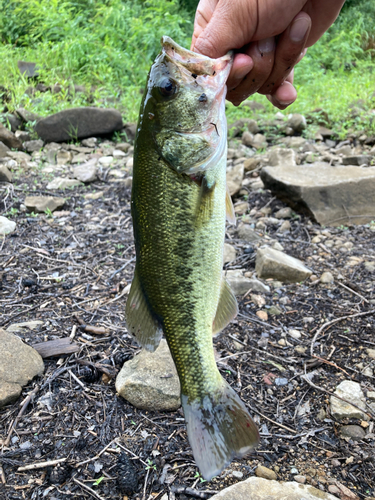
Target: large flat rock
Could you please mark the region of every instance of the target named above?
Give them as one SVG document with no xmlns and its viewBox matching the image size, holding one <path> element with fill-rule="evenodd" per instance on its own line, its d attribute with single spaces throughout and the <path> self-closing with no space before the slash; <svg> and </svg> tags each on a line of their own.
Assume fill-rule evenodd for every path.
<svg viewBox="0 0 375 500">
<path fill-rule="evenodd" d="M 283 201 L 295 208 L 306 212 L 313 216 L 316 221 L 322 225 L 363 224 L 370 222 L 375 216 L 375 167 L 363 168 L 352 166 L 339 166 L 333 167 L 325 163 L 318 162 L 310 165 L 285 165 L 274 167 L 267 167 L 262 170 L 261 177 L 266 188 Z"/>
<path fill-rule="evenodd" d="M 35 129 L 39 137 L 47 142 L 61 142 L 100 135 L 108 134 L 123 128 L 123 124 L 121 115 L 117 110 L 91 107 L 86 107 L 82 108 L 76 108 L 68 109 L 39 120 L 36 125 Z"/>
<path fill-rule="evenodd" d="M 29 382 L 36 376 L 42 374 L 44 370 L 44 364 L 42 359 L 36 350 L 22 342 L 18 337 L 13 334 L 0 329 L 0 408 L 5 405 L 15 400 L 21 392 L 21 388 Z"/>
<path fill-rule="evenodd" d="M 210 498 L 213 500 L 319 500 L 337 500 L 337 497 L 308 485 L 300 484 L 296 482 L 280 482 L 257 477 L 250 477 L 250 478 L 226 488 Z"/>
</svg>

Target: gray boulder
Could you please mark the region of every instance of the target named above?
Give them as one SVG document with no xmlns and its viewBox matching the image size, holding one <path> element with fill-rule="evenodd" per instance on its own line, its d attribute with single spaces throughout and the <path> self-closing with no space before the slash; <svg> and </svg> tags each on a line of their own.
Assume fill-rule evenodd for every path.
<svg viewBox="0 0 375 500">
<path fill-rule="evenodd" d="M 94 182 L 97 178 L 97 169 L 96 164 L 98 160 L 94 159 L 74 168 L 73 172 L 73 176 L 80 181 L 86 183 Z"/>
<path fill-rule="evenodd" d="M 0 123 L 0 141 L 8 147 L 11 148 L 18 149 L 22 147 L 22 145 L 21 141 L 17 138 L 13 132 Z"/>
<path fill-rule="evenodd" d="M 250 477 L 249 479 L 237 483 L 224 489 L 215 495 L 211 497 L 211 500 L 297 500 L 337 500 L 337 497 L 317 489 L 310 485 L 305 485 L 294 482 L 279 482 L 274 480 L 270 480 L 258 477 Z"/>
<path fill-rule="evenodd" d="M 48 196 L 27 196 L 24 203 L 27 209 L 27 210 L 36 212 L 37 213 L 42 213 L 49 209 L 52 212 L 56 210 L 57 208 L 61 208 L 65 203 L 65 199 L 64 198 Z"/>
<path fill-rule="evenodd" d="M 21 388 L 29 382 L 36 376 L 42 374 L 44 370 L 44 364 L 42 359 L 36 350 L 22 342 L 19 338 L 12 334 L 0 329 L 0 407 L 10 403 L 17 399 L 21 392 Z"/>
<path fill-rule="evenodd" d="M 83 138 L 112 133 L 123 128 L 123 124 L 121 115 L 117 110 L 91 107 L 85 107 L 83 108 L 76 108 L 68 109 L 39 120 L 36 125 L 35 129 L 39 137 L 47 142 L 62 142 L 70 140 Z"/>
<path fill-rule="evenodd" d="M 153 353 L 143 350 L 131 360 L 124 363 L 122 368 L 116 379 L 116 389 L 119 394 L 137 408 L 148 410 L 162 411 L 167 410 L 171 411 L 179 408 L 181 404 L 180 399 L 180 385 L 178 375 L 171 355 L 166 340 L 162 339 L 158 348 Z"/>
<path fill-rule="evenodd" d="M 375 168 L 369 168 L 365 169 L 353 166 L 341 166 L 332 167 L 322 162 L 309 165 L 292 166 L 288 165 L 262 168 L 261 177 L 266 188 L 283 201 L 294 208 L 309 213 L 319 223 L 323 225 L 364 224 L 373 221 L 375 210 Z"/>
<path fill-rule="evenodd" d="M 269 247 L 265 247 L 258 249 L 256 259 L 256 271 L 258 276 L 265 279 L 271 278 L 283 282 L 298 282 L 303 281 L 313 274 L 301 261 L 282 252 Z"/>
<path fill-rule="evenodd" d="M 23 145 L 27 152 L 31 152 L 40 151 L 43 147 L 44 143 L 43 141 L 39 139 L 40 140 L 35 140 L 25 141 L 23 144 Z"/>
<path fill-rule="evenodd" d="M 349 380 L 343 380 L 337 387 L 334 393 L 335 394 L 348 401 L 348 403 L 339 399 L 334 396 L 331 396 L 330 401 L 330 410 L 333 417 L 339 420 L 346 418 L 355 418 L 363 420 L 368 420 L 367 415 L 359 409 L 349 403 L 353 403 L 357 406 L 365 411 L 366 410 L 365 397 L 363 392 L 359 383 Z"/>
</svg>

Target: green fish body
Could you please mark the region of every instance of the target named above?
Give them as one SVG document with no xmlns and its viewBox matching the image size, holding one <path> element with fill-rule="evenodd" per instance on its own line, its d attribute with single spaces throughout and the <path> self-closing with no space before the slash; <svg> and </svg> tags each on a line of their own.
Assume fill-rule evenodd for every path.
<svg viewBox="0 0 375 500">
<path fill-rule="evenodd" d="M 181 385 L 181 396 L 189 439 L 197 465 L 207 480 L 217 474 L 235 457 L 243 457 L 258 441 L 257 429 L 241 400 L 220 375 L 214 357 L 212 335 L 222 330 L 237 313 L 237 301 L 222 275 L 226 212 L 233 219 L 233 208 L 226 190 L 226 154 L 225 83 L 233 61 L 231 54 L 215 60 L 194 53 L 180 47 L 168 37 L 162 37 L 163 49 L 151 68 L 141 108 L 135 145 L 132 196 L 132 212 L 136 252 L 135 274 L 126 308 L 127 327 L 145 349 L 155 351 L 164 332 L 177 369 Z"/>
</svg>

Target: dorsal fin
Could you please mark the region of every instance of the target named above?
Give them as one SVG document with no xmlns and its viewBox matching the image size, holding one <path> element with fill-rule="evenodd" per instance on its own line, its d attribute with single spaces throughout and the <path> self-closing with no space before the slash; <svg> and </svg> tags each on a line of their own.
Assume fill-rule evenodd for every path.
<svg viewBox="0 0 375 500">
<path fill-rule="evenodd" d="M 222 280 L 221 291 L 218 305 L 212 328 L 213 335 L 215 335 L 225 328 L 236 316 L 238 312 L 238 307 L 236 298 L 233 293 L 227 281 L 223 278 Z"/>
<path fill-rule="evenodd" d="M 163 335 L 163 331 L 160 324 L 151 312 L 140 284 L 137 269 L 135 269 L 134 277 L 126 306 L 126 321 L 128 330 L 131 335 L 133 335 L 142 347 L 149 351 L 154 352 L 158 346 Z"/>
</svg>

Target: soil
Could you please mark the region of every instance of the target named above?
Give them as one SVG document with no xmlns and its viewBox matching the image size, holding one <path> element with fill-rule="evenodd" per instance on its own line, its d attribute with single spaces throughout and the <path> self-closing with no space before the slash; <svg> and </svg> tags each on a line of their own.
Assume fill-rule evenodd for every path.
<svg viewBox="0 0 375 500">
<path fill-rule="evenodd" d="M 221 374 L 234 387 L 250 410 L 260 428 L 261 444 L 246 459 L 235 461 L 219 476 L 208 482 L 203 481 L 194 463 L 181 410 L 169 413 L 138 410 L 115 394 L 115 376 L 124 361 L 137 354 L 139 348 L 126 331 L 124 313 L 128 285 L 132 279 L 135 257 L 130 210 L 130 190 L 120 182 L 110 183 L 104 177 L 85 188 L 49 193 L 43 187 L 46 183 L 40 171 L 28 173 L 17 182 L 0 208 L 6 210 L 19 208 L 26 194 L 61 195 L 67 199 L 63 213 L 36 216 L 20 211 L 11 218 L 17 222 L 17 231 L 0 242 L 0 326 L 34 320 L 44 321 L 38 329 L 17 333 L 28 345 L 72 336 L 80 350 L 70 355 L 45 358 L 45 374 L 25 387 L 18 401 L 0 410 L 0 441 L 4 442 L 26 396 L 35 389 L 35 395 L 20 418 L 7 446 L 0 451 L 0 497 L 4 499 L 126 498 L 159 500 L 167 492 L 170 498 L 208 498 L 217 491 L 253 475 L 258 464 L 276 471 L 278 480 L 293 480 L 295 474 L 304 475 L 307 482 L 324 491 L 336 480 L 347 487 L 361 499 L 375 495 L 375 440 L 372 421 L 336 421 L 329 413 L 329 396 L 343 379 L 359 382 L 364 392 L 375 389 L 375 376 L 357 365 L 374 368 L 375 361 L 366 356 L 366 348 L 375 348 L 375 300 L 374 277 L 363 262 L 375 260 L 375 233 L 367 226 L 329 228 L 331 240 L 353 241 L 353 249 L 311 243 L 311 239 L 323 230 L 304 215 L 291 219 L 291 232 L 280 234 L 270 225 L 266 234 L 279 242 L 287 253 L 300 259 L 319 276 L 325 271 L 333 272 L 334 284 L 322 284 L 318 279 L 287 285 L 268 281 L 272 292 L 264 297 L 267 305 L 262 308 L 249 295 L 239 299 L 240 314 L 214 341 Z M 226 268 L 255 271 L 255 249 L 237 238 L 235 228 L 228 228 L 228 241 L 236 247 L 239 257 Z M 271 215 L 284 206 L 267 191 L 249 191 L 247 199 L 250 208 L 270 208 Z M 343 424 L 361 425 L 367 434 L 362 440 L 354 441 L 339 434 Z M 18 472 L 22 465 L 61 460 L 57 465 Z M 281 313 L 262 320 L 255 313 L 261 309 L 267 312 L 270 306 L 277 306 Z M 125 476 L 128 470 L 139 482 L 127 489 Z M 103 190 L 103 197 L 87 200 L 84 195 Z M 296 340 L 287 333 L 291 329 L 298 329 L 302 336 Z M 104 328 L 108 333 L 92 332 L 86 325 Z M 328 322 L 344 316 L 353 316 L 334 323 Z"/>
</svg>

